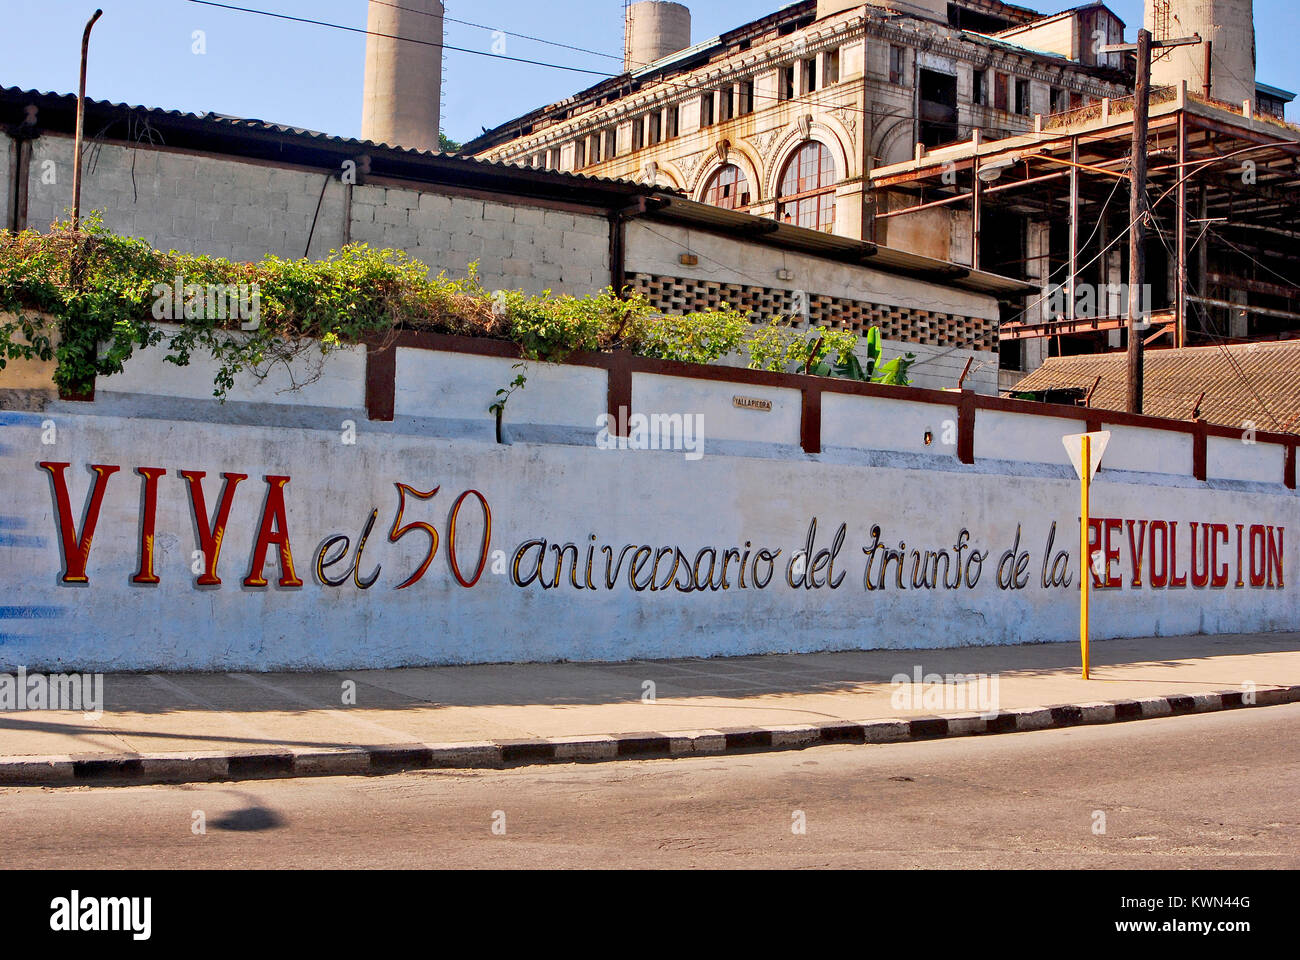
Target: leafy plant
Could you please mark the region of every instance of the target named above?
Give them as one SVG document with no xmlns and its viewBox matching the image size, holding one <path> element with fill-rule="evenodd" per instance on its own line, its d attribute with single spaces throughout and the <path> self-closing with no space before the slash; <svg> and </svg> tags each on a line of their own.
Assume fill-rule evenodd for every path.
<svg viewBox="0 0 1300 960">
<path fill-rule="evenodd" d="M 747 351 L 751 369 L 786 370 L 796 367 L 810 373 L 905 383 L 911 355 L 880 364 L 878 329 L 868 333 L 865 369 L 854 352 L 857 338 L 844 331 L 818 330 L 812 341 L 781 318 L 751 332 L 749 316 L 728 306 L 681 316 L 664 316 L 640 293 L 617 295 L 611 287 L 586 297 L 485 290 L 474 262 L 464 277 L 432 276 L 427 266 L 398 251 L 351 244 L 318 261 L 269 256 L 254 264 L 153 249 L 145 241 L 114 235 L 93 213 L 83 219 L 80 231 L 58 223 L 47 233 L 0 234 L 0 371 L 11 360 L 55 360 L 54 380 L 62 392 L 76 394 L 92 389 L 96 377 L 118 373 L 137 348 L 163 346 L 166 362 L 187 366 L 197 353 L 216 359 L 213 395 L 224 400 L 240 376 L 264 377 L 280 363 L 297 379 L 335 349 L 390 336 L 398 328 L 510 340 L 519 343 L 524 360 L 511 383 L 498 392 L 488 410 L 500 418 L 511 396 L 527 383 L 527 362 L 556 362 L 574 352 L 624 349 L 642 356 L 691 363 L 712 363 L 738 351 Z M 251 325 L 192 306 L 210 284 L 258 290 L 259 320 Z"/>
<path fill-rule="evenodd" d="M 754 332 L 746 343 L 750 356 L 750 368 L 778 372 L 787 371 L 793 363 L 807 374 L 894 385 L 910 385 L 908 371 L 917 359 L 911 352 L 882 363 L 883 347 L 879 327 L 871 327 L 864 338 L 866 361 L 864 365 L 857 351 L 860 340 L 856 335 L 846 331 L 815 328 L 805 333 L 795 330 L 791 322 L 783 318 L 775 318 Z"/>
<path fill-rule="evenodd" d="M 726 305 L 715 311 L 656 317 L 648 321 L 641 333 L 637 352 L 641 355 L 660 359 L 694 363 L 713 363 L 739 349 L 749 327 L 749 316 Z"/>
</svg>

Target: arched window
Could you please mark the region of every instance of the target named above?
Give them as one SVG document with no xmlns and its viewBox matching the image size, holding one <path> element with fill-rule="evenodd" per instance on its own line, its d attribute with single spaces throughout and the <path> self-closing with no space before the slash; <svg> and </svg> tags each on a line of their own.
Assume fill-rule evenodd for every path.
<svg viewBox="0 0 1300 960">
<path fill-rule="evenodd" d="M 778 191 L 777 219 L 782 222 L 829 232 L 834 227 L 835 191 L 835 170 L 832 154 L 826 146 L 816 141 L 808 141 L 798 148 L 788 161 L 782 174 Z"/>
<path fill-rule="evenodd" d="M 703 201 L 708 204 L 734 210 L 747 208 L 751 201 L 750 187 L 742 170 L 734 164 L 726 164 L 713 173 L 706 185 L 703 196 Z"/>
</svg>

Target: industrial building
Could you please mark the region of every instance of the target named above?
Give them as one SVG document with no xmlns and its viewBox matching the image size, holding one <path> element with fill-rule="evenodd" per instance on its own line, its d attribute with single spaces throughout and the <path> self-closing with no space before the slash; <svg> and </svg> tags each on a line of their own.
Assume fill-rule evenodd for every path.
<svg viewBox="0 0 1300 960">
<path fill-rule="evenodd" d="M 803 0 L 709 40 L 691 44 L 689 10 L 677 3 L 638 2 L 627 8 L 625 73 L 487 131 L 463 148 L 476 156 L 539 168 L 581 171 L 668 186 L 700 201 L 858 239 L 872 240 L 876 207 L 867 179 L 873 167 L 913 156 L 917 149 L 965 139 L 976 129 L 990 139 L 1032 129 L 1034 115 L 1077 108 L 1126 92 L 1130 81 L 1123 56 L 1100 53 L 1093 36 L 1122 40 L 1124 24 L 1099 2 L 1051 19 L 997 0 L 962 0 L 958 2 L 852 3 L 841 0 Z"/>
</svg>

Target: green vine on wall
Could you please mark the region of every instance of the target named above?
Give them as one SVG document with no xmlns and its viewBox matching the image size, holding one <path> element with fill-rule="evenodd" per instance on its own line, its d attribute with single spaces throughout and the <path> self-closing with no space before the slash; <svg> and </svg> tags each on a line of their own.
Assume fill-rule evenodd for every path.
<svg viewBox="0 0 1300 960">
<path fill-rule="evenodd" d="M 213 395 L 223 401 L 241 373 L 264 378 L 276 363 L 300 371 L 303 359 L 408 329 L 510 340 L 519 344 L 523 359 L 511 384 L 499 391 L 489 410 L 500 417 L 511 395 L 526 384 L 528 362 L 559 362 L 571 353 L 625 349 L 641 356 L 692 363 L 713 363 L 739 351 L 748 355 L 750 368 L 880 380 L 879 369 L 889 367 L 890 382 L 906 382 L 906 358 L 879 365 L 879 331 L 872 330 L 865 367 L 854 356 L 858 337 L 844 330 L 802 330 L 782 317 L 755 329 L 748 314 L 730 307 L 666 317 L 643 295 L 609 289 L 584 297 L 486 290 L 472 262 L 465 277 L 431 276 L 428 267 L 401 252 L 354 243 L 317 261 L 268 257 L 255 264 L 153 249 L 146 241 L 115 235 L 92 214 L 76 232 L 58 223 L 47 233 L 0 234 L 0 313 L 11 317 L 0 323 L 0 371 L 11 360 L 55 360 L 54 381 L 63 394 L 88 393 L 97 377 L 119 373 L 137 348 L 164 346 L 166 361 L 183 366 L 204 352 L 216 360 Z M 212 309 L 212 289 L 256 290 L 256 322 Z"/>
</svg>

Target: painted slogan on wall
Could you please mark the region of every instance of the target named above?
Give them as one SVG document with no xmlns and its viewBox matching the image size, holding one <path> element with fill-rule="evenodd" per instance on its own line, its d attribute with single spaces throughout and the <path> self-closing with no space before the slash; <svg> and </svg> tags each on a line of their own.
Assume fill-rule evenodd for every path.
<svg viewBox="0 0 1300 960">
<path fill-rule="evenodd" d="M 445 547 L 448 574 L 463 588 L 475 587 L 492 562 L 519 589 L 642 592 L 674 591 L 765 590 L 774 585 L 805 590 L 855 588 L 867 591 L 974 590 L 984 584 L 1006 591 L 1071 588 L 1077 569 L 1067 547 L 1078 530 L 1059 532 L 1055 522 L 1037 535 L 1018 524 L 1010 544 L 980 544 L 967 528 L 955 531 L 951 544 L 911 544 L 880 524 L 871 525 L 866 543 L 850 545 L 848 523 L 826 524 L 814 516 L 789 544 L 682 545 L 601 543 L 593 532 L 580 543 L 539 537 L 507 545 L 494 544 L 492 505 L 474 488 L 451 494 L 396 481 L 393 505 L 373 505 L 355 535 L 335 530 L 313 543 L 309 574 L 320 587 L 334 589 L 413 588 L 425 578 L 440 549 Z M 1284 589 L 1284 527 L 1270 524 L 1099 517 L 1090 519 L 1090 565 L 1096 589 Z M 255 533 L 249 566 L 240 581 L 245 588 L 266 588 L 268 563 L 274 565 L 279 588 L 302 588 L 306 584 L 296 569 L 293 542 L 288 520 L 289 475 L 266 475 L 256 494 L 247 474 L 226 472 L 211 480 L 203 470 L 177 470 L 177 483 L 164 493 L 162 482 L 174 479 L 166 467 L 133 467 L 139 487 L 138 561 L 129 577 L 134 585 L 155 586 L 163 582 L 155 569 L 155 538 L 159 496 L 186 497 L 196 539 L 193 586 L 211 588 L 222 586 L 222 544 L 231 525 L 248 524 Z M 42 461 L 36 467 L 48 475 L 63 563 L 61 582 L 89 585 L 88 565 L 106 491 L 111 483 L 129 482 L 120 465 L 90 464 L 91 484 L 79 521 L 72 510 L 67 462 Z M 381 526 L 390 545 L 416 537 L 424 556 L 410 568 L 396 570 L 371 541 L 383 509 L 392 518 Z M 452 503 L 444 527 L 406 517 L 412 503 L 429 503 L 439 496 Z M 472 527 L 471 542 L 457 532 Z"/>
</svg>

